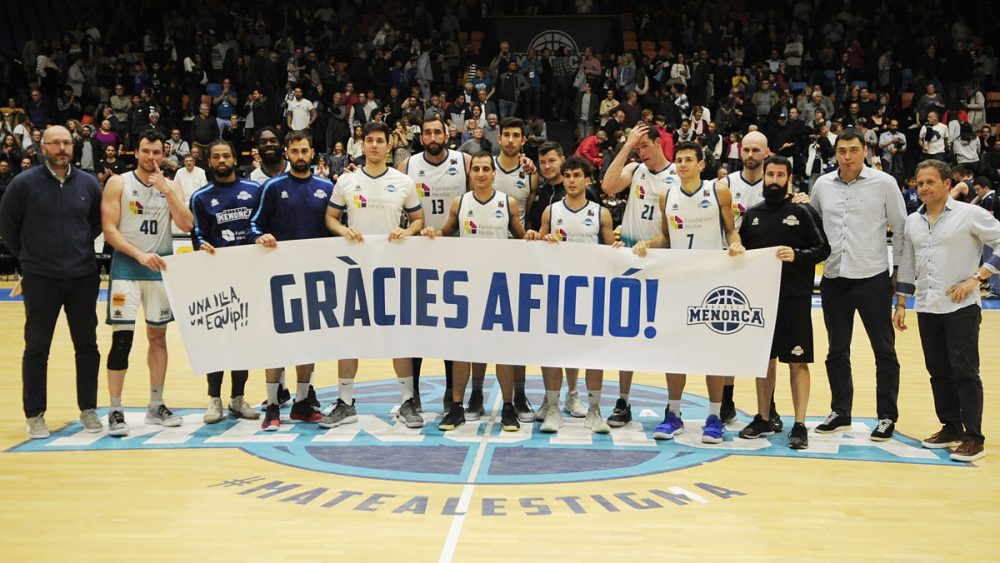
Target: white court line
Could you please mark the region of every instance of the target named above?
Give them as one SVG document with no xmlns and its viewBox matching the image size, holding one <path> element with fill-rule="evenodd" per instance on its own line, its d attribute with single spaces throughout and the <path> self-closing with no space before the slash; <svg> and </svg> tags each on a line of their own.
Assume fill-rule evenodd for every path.
<svg viewBox="0 0 1000 563">
<path fill-rule="evenodd" d="M 476 476 L 482 463 L 490 436 L 498 414 L 498 410 L 502 405 L 502 391 L 497 393 L 497 397 L 492 407 L 489 419 L 486 425 L 473 462 L 466 485 L 464 485 L 456 510 L 457 514 L 453 519 L 441 553 L 439 559 L 439 563 L 451 563 L 460 538 L 468 508 L 470 504 L 475 486 Z M 498 386 L 493 389 L 498 390 Z"/>
</svg>

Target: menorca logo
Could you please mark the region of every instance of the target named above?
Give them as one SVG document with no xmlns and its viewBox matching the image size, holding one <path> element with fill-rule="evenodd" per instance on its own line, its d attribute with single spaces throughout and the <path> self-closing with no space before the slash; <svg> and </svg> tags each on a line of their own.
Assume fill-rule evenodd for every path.
<svg viewBox="0 0 1000 563">
<path fill-rule="evenodd" d="M 749 300 L 743 292 L 729 285 L 712 289 L 706 296 L 700 306 L 688 306 L 687 325 L 704 324 L 715 333 L 726 335 L 736 333 L 746 326 L 759 327 L 765 326 L 762 308 L 751 307 Z"/>
</svg>

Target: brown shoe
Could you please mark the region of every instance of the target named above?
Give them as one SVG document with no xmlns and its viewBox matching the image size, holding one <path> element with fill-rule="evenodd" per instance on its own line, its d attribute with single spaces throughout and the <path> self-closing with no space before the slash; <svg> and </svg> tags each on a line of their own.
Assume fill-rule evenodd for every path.
<svg viewBox="0 0 1000 563">
<path fill-rule="evenodd" d="M 946 448 L 957 447 L 962 444 L 962 440 L 960 436 L 952 433 L 945 428 L 944 428 L 930 437 L 922 441 L 922 447 L 930 449 L 942 449 Z"/>
<path fill-rule="evenodd" d="M 955 449 L 951 455 L 952 461 L 971 462 L 980 459 L 986 455 L 983 442 L 971 440 L 965 440 L 959 447 Z"/>
</svg>

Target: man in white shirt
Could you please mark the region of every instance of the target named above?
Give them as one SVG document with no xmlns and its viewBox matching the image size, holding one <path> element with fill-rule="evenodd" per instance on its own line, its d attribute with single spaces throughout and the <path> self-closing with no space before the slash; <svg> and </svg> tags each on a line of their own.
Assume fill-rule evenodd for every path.
<svg viewBox="0 0 1000 563">
<path fill-rule="evenodd" d="M 302 90 L 299 86 L 294 89 L 294 99 L 288 102 L 287 110 L 287 123 L 291 131 L 297 131 L 310 128 L 317 114 L 314 104 L 309 100 L 304 98 Z"/>
<path fill-rule="evenodd" d="M 180 184 L 184 195 L 183 200 L 186 204 L 189 203 L 194 192 L 202 188 L 208 183 L 205 171 L 201 168 L 195 165 L 195 159 L 190 153 L 184 157 L 184 166 L 178 169 L 175 174 L 174 181 Z M 173 234 L 180 236 L 186 236 L 185 231 L 182 230 L 173 222 Z"/>
<path fill-rule="evenodd" d="M 920 128 L 918 138 L 922 150 L 921 161 L 931 159 L 942 160 L 946 160 L 946 147 L 948 146 L 949 138 L 947 126 L 940 123 L 937 111 L 929 111 L 927 118 L 927 122 Z"/>
</svg>

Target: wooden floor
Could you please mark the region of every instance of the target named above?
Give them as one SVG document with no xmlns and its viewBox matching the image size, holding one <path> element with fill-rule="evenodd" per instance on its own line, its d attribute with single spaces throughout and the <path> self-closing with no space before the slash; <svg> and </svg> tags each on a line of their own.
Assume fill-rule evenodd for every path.
<svg viewBox="0 0 1000 563">
<path fill-rule="evenodd" d="M 0 347 L 5 374 L 0 381 L 0 561 L 272 560 L 418 561 L 648 561 L 666 558 L 677 560 L 1000 560 L 1000 448 L 974 466 L 843 459 L 803 459 L 784 448 L 775 455 L 729 455 L 673 471 L 593 481 L 538 484 L 431 483 L 331 474 L 274 462 L 238 449 L 176 448 L 27 452 L 20 396 L 22 303 L 2 302 L 0 320 L 6 328 Z M 897 346 L 902 366 L 899 433 L 918 440 L 938 430 L 913 318 L 910 331 L 899 337 Z M 53 431 L 76 422 L 71 346 L 62 321 L 51 349 L 48 422 Z M 206 401 L 204 377 L 192 376 L 175 326 L 169 332 L 170 362 L 166 399 L 174 409 L 193 408 L 187 423 L 198 422 Z M 983 325 L 983 378 L 986 390 L 984 429 L 988 438 L 1000 437 L 999 312 L 986 312 Z M 854 353 L 856 420 L 874 415 L 873 360 L 859 322 Z M 137 337 L 124 402 L 131 408 L 147 404 L 143 339 Z M 829 392 L 822 362 L 814 365 L 810 420 L 814 423 L 828 412 Z M 359 382 L 391 378 L 391 366 L 385 361 L 364 361 Z M 317 387 L 336 389 L 335 367 L 330 363 L 317 366 Z M 737 383 L 737 407 L 753 412 L 752 381 Z M 780 412 L 792 414 L 786 372 L 781 370 L 777 395 Z M 253 372 L 247 396 L 257 402 L 263 397 L 262 372 Z M 825 335 L 818 309 L 814 314 L 818 358 L 825 354 Z M 663 375 L 638 373 L 636 382 L 662 388 Z M 691 378 L 688 391 L 693 397 L 705 394 L 702 377 Z M 424 376 L 441 375 L 440 361 L 425 361 Z M 103 353 L 110 342 L 110 331 L 102 324 L 99 335 Z M 99 405 L 107 406 L 106 384 L 102 373 Z M 258 487 L 275 482 L 290 488 L 280 491 Z M 393 446 L 385 445 L 378 456 L 394 456 Z M 697 434 L 697 420 L 690 420 L 689 434 Z M 668 451 L 677 444 L 657 444 Z M 613 404 L 613 392 L 603 402 Z"/>
</svg>

